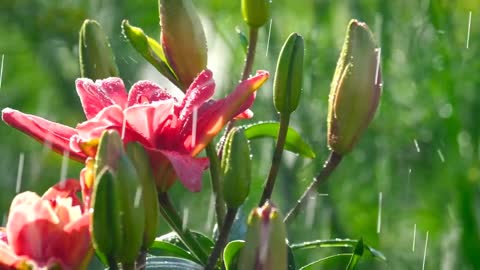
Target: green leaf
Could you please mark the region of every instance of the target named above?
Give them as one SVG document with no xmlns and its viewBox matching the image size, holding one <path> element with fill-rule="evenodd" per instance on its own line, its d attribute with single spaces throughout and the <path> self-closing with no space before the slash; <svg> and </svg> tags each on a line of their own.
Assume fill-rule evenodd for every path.
<svg viewBox="0 0 480 270">
<path fill-rule="evenodd" d="M 191 232 L 197 241 L 200 246 L 207 252 L 210 253 L 213 248 L 214 244 L 212 240 L 203 234 L 195 231 L 191 231 Z M 167 242 L 181 248 L 187 251 L 187 247 L 183 244 L 181 240 L 175 232 L 171 232 L 156 238 L 156 241 L 162 241 Z"/>
<path fill-rule="evenodd" d="M 182 248 L 178 247 L 178 246 L 168 242 L 162 241 L 157 238 L 148 250 L 148 253 L 157 256 L 167 256 L 187 259 L 189 260 L 198 262 L 195 257 L 190 254 L 189 252 Z"/>
<path fill-rule="evenodd" d="M 351 257 L 348 265 L 347 266 L 346 270 L 355 270 L 363 254 L 364 248 L 363 243 L 363 239 L 360 239 L 355 247 L 354 252 Z"/>
<path fill-rule="evenodd" d="M 155 269 L 159 270 L 164 269 L 172 270 L 176 269 L 189 270 L 202 270 L 203 268 L 202 266 L 193 261 L 181 258 L 172 257 L 164 256 L 159 257 L 148 257 L 146 261 L 146 269 Z"/>
<path fill-rule="evenodd" d="M 264 138 L 265 137 L 277 138 L 280 126 L 280 122 L 260 122 L 251 125 L 245 126 L 245 134 L 248 139 Z M 288 129 L 285 146 L 285 149 L 309 158 L 315 158 L 315 154 L 308 144 L 302 139 L 298 132 L 296 132 L 293 128 L 289 127 Z"/>
<path fill-rule="evenodd" d="M 296 270 L 295 259 L 292 248 L 290 247 L 288 247 L 288 266 L 287 270 Z"/>
<path fill-rule="evenodd" d="M 293 244 L 289 246 L 295 251 L 307 249 L 320 248 L 326 248 L 349 247 L 356 247 L 358 240 L 348 239 L 334 239 L 330 240 L 317 240 L 308 242 Z M 379 259 L 383 261 L 387 261 L 386 257 L 379 251 L 363 243 L 363 248 L 369 251 L 372 256 Z"/>
<path fill-rule="evenodd" d="M 236 270 L 237 268 L 238 257 L 240 253 L 240 251 L 243 247 L 245 245 L 245 241 L 241 240 L 236 240 L 228 243 L 225 248 L 223 253 L 225 268 L 227 270 Z"/>
<path fill-rule="evenodd" d="M 321 264 L 331 264 L 344 263 L 342 262 L 346 260 L 353 254 L 349 253 L 340 253 L 342 254 L 338 254 L 326 257 L 313 262 L 302 267 L 298 270 L 313 270 L 318 269 L 318 265 Z M 325 267 L 325 269 L 329 269 L 331 268 Z"/>
<path fill-rule="evenodd" d="M 154 66 L 157 70 L 174 84 L 181 89 L 181 84 L 178 79 L 170 65 L 169 65 L 163 50 L 162 46 L 155 40 L 145 34 L 141 28 L 132 26 L 129 24 L 127 20 L 123 20 L 122 27 L 124 35 L 130 42 L 136 51 L 140 53 L 146 60 Z"/>
</svg>

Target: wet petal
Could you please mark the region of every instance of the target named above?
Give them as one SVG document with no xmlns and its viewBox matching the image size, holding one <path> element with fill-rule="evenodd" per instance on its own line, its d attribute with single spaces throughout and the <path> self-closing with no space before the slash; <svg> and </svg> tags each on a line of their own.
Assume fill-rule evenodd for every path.
<svg viewBox="0 0 480 270">
<path fill-rule="evenodd" d="M 68 179 L 57 184 L 50 188 L 43 194 L 42 199 L 47 200 L 55 200 L 59 198 L 72 198 L 72 206 L 81 206 L 82 204 L 76 193 L 81 191 L 80 182 L 74 179 Z"/>
<path fill-rule="evenodd" d="M 171 163 L 181 183 L 189 190 L 193 192 L 197 192 L 201 190 L 201 187 L 203 171 L 208 168 L 209 162 L 208 158 L 195 158 L 189 155 L 181 154 L 177 152 L 161 150 L 160 151 Z"/>
<path fill-rule="evenodd" d="M 179 116 L 180 121 L 184 121 L 193 112 L 194 108 L 198 108 L 209 99 L 214 93 L 215 87 L 215 83 L 213 80 L 213 73 L 209 70 L 203 70 L 197 77 L 190 86 L 186 92 L 186 94 L 180 106 L 181 110 Z"/>
<path fill-rule="evenodd" d="M 132 106 L 125 110 L 125 114 L 126 122 L 130 130 L 142 137 L 139 141 L 143 143 L 147 142 L 147 146 L 152 147 L 158 147 L 156 140 L 160 134 L 165 136 L 162 136 L 163 144 L 166 144 L 168 140 L 167 137 L 171 135 L 171 137 L 176 136 L 176 134 L 162 134 L 161 133 L 170 127 L 168 121 L 174 118 L 173 112 L 174 106 L 174 100 L 167 100 L 165 101 L 158 101 L 151 104 Z"/>
<path fill-rule="evenodd" d="M 155 101 L 173 99 L 173 96 L 167 91 L 156 84 L 149 81 L 139 81 L 133 85 L 129 93 L 127 106 L 129 107 L 138 104 L 151 103 Z"/>
<path fill-rule="evenodd" d="M 70 127 L 53 122 L 47 120 L 37 116 L 22 113 L 22 112 L 8 108 L 2 109 L 2 120 L 11 126 L 27 134 L 40 142 L 48 145 L 55 151 L 61 154 L 65 152 L 70 152 L 69 157 L 82 162 L 86 157 L 83 153 L 72 151 L 69 146 L 69 142 L 71 137 L 76 134 L 76 130 Z"/>
<path fill-rule="evenodd" d="M 20 259 L 11 249 L 5 242 L 0 241 L 0 269 L 8 269 L 17 263 Z"/>
<path fill-rule="evenodd" d="M 111 129 L 115 129 L 120 133 L 122 128 L 123 122 L 123 111 L 121 107 L 117 105 L 113 105 L 102 110 L 93 118 L 78 125 L 76 129 L 79 137 L 84 141 L 88 141 L 95 138 L 99 138 L 104 130 Z"/>
<path fill-rule="evenodd" d="M 223 99 L 213 102 L 205 103 L 205 105 L 201 107 L 198 113 L 196 144 L 191 153 L 193 156 L 197 154 L 211 141 L 213 137 L 217 135 L 225 125 L 229 121 L 234 117 L 247 109 L 252 104 L 254 96 L 251 95 L 268 79 L 269 73 L 266 71 L 258 71 L 256 75 L 240 83 L 232 93 Z M 181 132 L 185 136 L 191 136 L 191 132 L 187 128 Z"/>
<path fill-rule="evenodd" d="M 94 117 L 104 108 L 112 105 L 118 105 L 124 109 L 127 102 L 127 96 L 125 87 L 122 80 L 119 78 L 112 77 L 104 80 L 98 80 L 94 83 L 92 80 L 84 78 L 76 80 L 76 88 L 82 104 L 87 119 L 90 119 Z"/>
</svg>

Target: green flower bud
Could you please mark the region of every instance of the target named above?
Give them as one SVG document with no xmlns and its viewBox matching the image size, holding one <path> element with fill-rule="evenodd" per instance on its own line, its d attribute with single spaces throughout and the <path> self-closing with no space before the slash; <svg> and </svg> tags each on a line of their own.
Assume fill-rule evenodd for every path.
<svg viewBox="0 0 480 270">
<path fill-rule="evenodd" d="M 379 58 L 379 50 L 376 46 L 371 32 L 365 23 L 359 22 L 356 20 L 351 20 L 348 27 L 344 44 L 342 50 L 331 85 L 331 89 L 329 99 L 328 122 L 328 144 L 330 149 L 338 154 L 343 155 L 351 151 L 357 141 L 372 119 L 378 106 L 381 93 L 381 76 Z"/>
<path fill-rule="evenodd" d="M 262 207 L 252 210 L 248 220 L 248 226 L 245 245 L 241 251 L 238 265 L 240 270 L 249 270 L 253 269 L 260 270 L 286 270 L 288 265 L 287 261 L 288 251 L 286 241 L 286 230 L 282 215 L 279 213 L 278 209 L 272 206 L 267 202 Z"/>
<path fill-rule="evenodd" d="M 94 80 L 98 79 L 102 79 L 114 76 L 119 76 L 119 72 L 116 64 L 114 55 L 106 36 L 102 30 L 100 25 L 97 21 L 87 19 L 84 22 L 80 30 L 79 37 L 79 57 L 81 76 Z"/>
<path fill-rule="evenodd" d="M 163 49 L 169 64 L 178 78 L 182 86 L 181 90 L 185 91 L 190 85 L 199 73 L 206 68 L 207 62 L 207 50 L 206 39 L 200 19 L 195 9 L 191 0 L 159 0 L 161 35 L 161 41 Z"/>
<path fill-rule="evenodd" d="M 149 248 L 154 241 L 157 233 L 157 229 L 159 222 L 159 206 L 157 198 L 157 191 L 150 165 L 150 161 L 143 147 L 138 143 L 129 143 L 126 148 L 129 157 L 136 168 L 143 191 L 143 198 L 145 213 L 145 224 L 143 242 L 143 248 L 145 249 Z"/>
<path fill-rule="evenodd" d="M 274 96 L 273 94 L 274 106 L 279 113 L 290 114 L 298 107 L 301 92 L 303 76 L 304 43 L 302 37 L 296 33 L 292 33 L 288 38 L 283 47 L 280 53 L 279 59 L 277 64 L 274 82 Z"/>
<path fill-rule="evenodd" d="M 123 245 L 121 214 L 120 192 L 116 180 L 113 175 L 110 168 L 104 166 L 104 169 L 95 176 L 95 183 L 94 192 L 92 195 L 92 206 L 94 210 L 92 217 L 92 221 L 91 228 L 94 248 L 111 261 L 117 259 L 120 249 Z"/>
<path fill-rule="evenodd" d="M 225 140 L 221 163 L 221 167 L 224 174 L 224 182 L 223 187 L 224 199 L 228 207 L 235 209 L 239 207 L 244 202 L 248 195 L 250 190 L 251 174 L 251 167 L 250 150 L 248 140 L 245 135 L 243 129 L 235 127 L 228 134 Z"/>
<path fill-rule="evenodd" d="M 244 20 L 250 27 L 254 28 L 258 28 L 264 25 L 267 21 L 269 17 L 270 9 L 270 0 L 242 0 L 241 3 L 242 15 Z"/>
<path fill-rule="evenodd" d="M 180 87 L 180 84 L 176 76 L 171 68 L 168 63 L 162 47 L 158 42 L 145 34 L 141 28 L 130 25 L 127 20 L 122 20 L 122 28 L 124 36 L 129 40 L 134 49 L 138 52 L 150 63 L 164 76 L 177 86 Z"/>
<path fill-rule="evenodd" d="M 94 197 L 110 197 L 99 192 L 106 192 L 113 193 L 109 196 L 115 199 L 114 203 L 118 206 L 119 225 L 121 229 L 121 240 L 117 240 L 123 244 L 119 246 L 118 245 L 115 256 L 116 261 L 126 264 L 130 264 L 134 263 L 141 248 L 143 242 L 145 221 L 145 215 L 143 194 L 144 192 L 140 183 L 138 175 L 134 166 L 124 151 L 123 144 L 119 134 L 115 131 L 107 130 L 101 136 L 96 157 L 95 172 L 96 181 L 102 181 L 101 175 L 103 171 L 109 170 L 113 176 L 113 180 L 109 180 L 114 187 L 112 190 L 100 189 L 94 189 Z M 107 226 L 112 224 L 100 224 L 97 226 Z M 96 213 L 96 209 L 94 208 L 94 216 L 102 213 Z M 97 202 L 94 198 L 94 206 Z M 96 186 L 100 185 L 97 182 Z"/>
</svg>

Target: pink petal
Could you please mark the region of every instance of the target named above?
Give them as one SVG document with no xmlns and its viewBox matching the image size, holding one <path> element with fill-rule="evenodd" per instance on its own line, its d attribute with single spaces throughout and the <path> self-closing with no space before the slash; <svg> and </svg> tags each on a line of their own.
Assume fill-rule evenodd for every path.
<svg viewBox="0 0 480 270">
<path fill-rule="evenodd" d="M 82 162 L 87 156 L 81 152 L 71 150 L 69 146 L 70 138 L 77 133 L 76 130 L 70 127 L 46 120 L 40 117 L 23 113 L 9 108 L 2 109 L 2 120 L 11 126 L 25 133 L 42 143 L 49 145 L 55 151 L 61 154 L 69 152 L 69 157 Z"/>
<path fill-rule="evenodd" d="M 87 119 L 90 119 L 94 117 L 104 108 L 112 105 L 118 105 L 122 108 L 125 108 L 127 97 L 126 91 L 122 79 L 113 77 L 102 80 L 98 80 L 94 83 L 92 80 L 84 78 L 76 80 L 76 88 L 82 104 Z"/>
<path fill-rule="evenodd" d="M 131 132 L 132 131 L 139 135 L 143 139 L 136 141 L 139 141 L 145 145 L 145 141 L 147 147 L 158 148 L 161 146 L 157 143 L 164 145 L 171 143 L 168 137 L 177 137 L 170 129 L 172 127 L 171 122 L 176 120 L 173 114 L 174 104 L 174 100 L 167 100 L 165 101 L 159 101 L 146 105 L 137 105 L 127 108 L 124 113 L 125 114 L 126 122 Z M 161 142 L 157 142 L 157 141 L 161 135 Z"/>
<path fill-rule="evenodd" d="M 184 121 L 193 112 L 194 108 L 198 108 L 210 98 L 214 94 L 215 84 L 213 80 L 213 73 L 209 70 L 203 70 L 192 83 L 186 92 L 186 94 L 180 106 L 181 110 L 179 116 L 180 121 Z"/>
<path fill-rule="evenodd" d="M 7 243 L 0 241 L 0 269 L 16 269 L 13 267 L 15 263 L 19 262 L 20 258 L 14 253 L 8 245 Z"/>
<path fill-rule="evenodd" d="M 76 129 L 79 137 L 84 141 L 88 141 L 95 138 L 99 138 L 104 130 L 110 129 L 114 129 L 120 132 L 124 123 L 123 111 L 121 107 L 117 105 L 112 105 L 114 106 L 107 107 L 102 110 L 93 118 L 77 125 Z"/>
<path fill-rule="evenodd" d="M 173 96 L 167 91 L 154 83 L 147 81 L 139 81 L 133 85 L 129 93 L 127 106 L 129 107 L 138 104 L 150 103 L 156 101 L 164 100 L 173 99 Z"/>
<path fill-rule="evenodd" d="M 201 187 L 203 171 L 208 168 L 209 162 L 208 158 L 195 158 L 189 155 L 181 154 L 177 152 L 171 151 L 159 150 L 171 163 L 180 181 L 189 191 L 196 192 L 200 191 Z"/>
<path fill-rule="evenodd" d="M 199 109 L 198 114 L 196 143 L 191 152 L 192 156 L 194 156 L 200 152 L 221 130 L 227 122 L 240 113 L 246 110 L 250 106 L 253 101 L 254 96 L 251 95 L 268 79 L 269 73 L 266 71 L 258 71 L 256 75 L 240 83 L 232 93 L 225 98 L 217 101 L 206 103 Z M 191 125 L 186 124 L 186 128 L 182 131 L 182 135 L 186 137 L 191 136 L 191 130 L 187 127 Z M 188 148 L 188 143 L 184 146 Z"/>
<path fill-rule="evenodd" d="M 79 181 L 74 179 L 68 179 L 57 184 L 50 188 L 43 194 L 42 199 L 47 200 L 55 200 L 60 197 L 61 198 L 72 198 L 72 206 L 81 206 L 82 204 L 76 193 L 80 191 L 81 189 Z"/>
<path fill-rule="evenodd" d="M 61 238 L 62 240 L 52 244 L 51 249 L 51 253 L 56 255 L 56 257 L 60 258 L 62 262 L 65 266 L 69 266 L 75 268 L 82 264 L 82 263 L 86 258 L 88 261 L 88 254 L 91 249 L 90 225 L 91 219 L 91 213 L 86 213 L 80 218 L 72 222 L 65 226 Z"/>
</svg>

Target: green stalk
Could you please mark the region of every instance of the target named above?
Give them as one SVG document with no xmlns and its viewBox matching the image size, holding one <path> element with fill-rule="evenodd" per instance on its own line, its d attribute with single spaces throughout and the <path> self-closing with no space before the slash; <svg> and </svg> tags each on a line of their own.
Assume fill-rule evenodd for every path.
<svg viewBox="0 0 480 270">
<path fill-rule="evenodd" d="M 160 206 L 160 211 L 162 215 L 168 223 L 173 230 L 175 231 L 182 241 L 192 254 L 192 255 L 196 257 L 202 265 L 205 265 L 208 259 L 207 253 L 199 244 L 189 229 L 183 228 L 183 224 L 182 220 L 170 200 L 168 193 L 164 192 L 160 192 L 158 195 L 158 199 Z"/>
<path fill-rule="evenodd" d="M 259 203 L 260 208 L 266 201 L 270 199 L 274 188 L 276 177 L 277 176 L 281 161 L 287 133 L 290 119 L 290 113 L 286 117 L 284 114 L 280 114 L 280 127 L 275 149 L 272 160 L 272 162 L 261 199 Z"/>
<path fill-rule="evenodd" d="M 287 224 L 293 220 L 299 213 L 301 209 L 305 206 L 310 196 L 315 194 L 319 184 L 325 182 L 331 174 L 336 168 L 342 160 L 343 156 L 333 151 L 332 151 L 329 156 L 327 160 L 324 164 L 322 169 L 318 175 L 314 178 L 311 184 L 305 191 L 296 204 L 288 213 L 283 221 Z"/>
<path fill-rule="evenodd" d="M 219 258 L 221 255 L 222 251 L 226 245 L 228 240 L 228 236 L 234 221 L 238 208 L 228 208 L 224 223 L 220 231 L 219 236 L 217 240 L 210 256 L 208 260 L 208 263 L 204 270 L 213 270 L 215 267 Z"/>
<path fill-rule="evenodd" d="M 258 38 L 258 28 L 249 27 L 249 40 L 246 59 L 242 75 L 242 81 L 248 78 L 252 70 L 253 65 L 255 56 L 256 49 Z"/>
<path fill-rule="evenodd" d="M 213 194 L 215 197 L 215 207 L 217 220 L 217 224 L 218 228 L 222 228 L 226 210 L 225 211 L 225 206 L 221 184 L 222 176 L 219 162 L 218 157 L 213 145 L 211 143 L 206 146 L 206 152 L 210 162 L 211 185 Z"/>
</svg>

